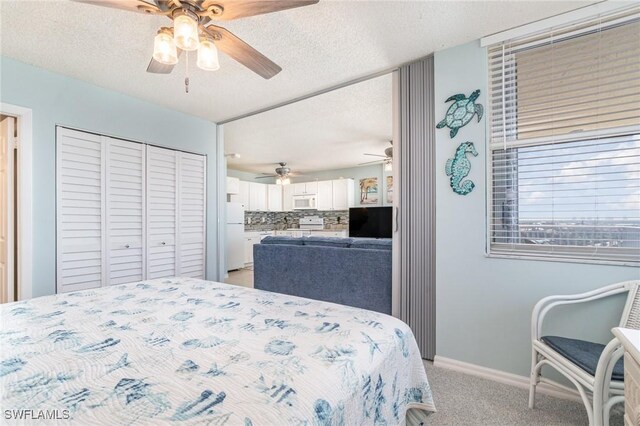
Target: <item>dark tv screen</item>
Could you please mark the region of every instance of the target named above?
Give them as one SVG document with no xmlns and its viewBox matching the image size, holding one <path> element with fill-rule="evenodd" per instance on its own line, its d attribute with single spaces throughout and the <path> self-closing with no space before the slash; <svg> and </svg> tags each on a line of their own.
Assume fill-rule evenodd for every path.
<svg viewBox="0 0 640 426">
<path fill-rule="evenodd" d="M 355 237 L 380 238 L 392 238 L 392 207 L 364 207 L 360 208 L 349 208 L 349 237 Z"/>
</svg>

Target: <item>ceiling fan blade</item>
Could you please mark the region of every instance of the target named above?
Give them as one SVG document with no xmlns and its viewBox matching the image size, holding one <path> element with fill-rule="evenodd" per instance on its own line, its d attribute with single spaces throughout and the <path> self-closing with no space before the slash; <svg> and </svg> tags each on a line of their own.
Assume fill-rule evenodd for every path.
<svg viewBox="0 0 640 426">
<path fill-rule="evenodd" d="M 214 17 L 215 20 L 227 21 L 246 17 L 264 14 L 316 4 L 319 0 L 257 0 L 252 1 L 234 0 L 205 0 L 201 7 L 206 10 L 210 6 L 216 5 L 222 7 L 222 13 Z"/>
<path fill-rule="evenodd" d="M 221 27 L 211 25 L 203 29 L 206 33 L 213 37 L 216 47 L 240 63 L 266 79 L 270 79 L 281 71 L 282 68 L 229 31 Z"/>
<path fill-rule="evenodd" d="M 385 160 L 376 160 L 374 161 L 362 163 L 357 164 L 360 165 L 366 165 L 380 163 L 380 164 L 384 163 Z"/>
<path fill-rule="evenodd" d="M 268 179 L 266 178 L 270 179 L 275 178 L 280 176 L 277 175 L 270 175 L 266 176 L 262 176 L 253 178 L 256 179 Z"/>
<path fill-rule="evenodd" d="M 175 65 L 169 65 L 161 63 L 152 58 L 151 59 L 148 66 L 146 71 L 150 73 L 161 74 L 170 74 L 172 71 Z M 179 59 L 181 56 L 183 51 L 181 49 L 177 49 L 177 54 Z"/>
<path fill-rule="evenodd" d="M 386 158 L 386 155 L 374 154 L 367 153 L 363 153 L 363 155 L 370 156 L 375 156 L 379 157 Z"/>
<path fill-rule="evenodd" d="M 156 14 L 161 14 L 163 13 L 152 0 L 144 1 L 146 0 L 72 0 L 72 1 L 100 6 L 141 13 Z"/>
</svg>

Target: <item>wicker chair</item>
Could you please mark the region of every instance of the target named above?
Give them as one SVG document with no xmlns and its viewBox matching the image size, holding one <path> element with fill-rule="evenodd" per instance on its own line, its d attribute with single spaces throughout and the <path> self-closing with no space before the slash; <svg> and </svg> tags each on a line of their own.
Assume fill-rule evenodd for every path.
<svg viewBox="0 0 640 426">
<path fill-rule="evenodd" d="M 589 426 L 608 426 L 610 409 L 614 405 L 624 401 L 624 388 L 622 362 L 623 349 L 616 338 L 609 342 L 606 346 L 584 341 L 553 336 L 541 336 L 542 324 L 547 313 L 556 306 L 593 301 L 617 294 L 628 293 L 627 300 L 622 315 L 620 326 L 640 330 L 640 281 L 627 281 L 577 295 L 553 296 L 542 299 L 535 305 L 532 316 L 532 361 L 530 383 L 529 408 L 534 408 L 536 386 L 540 381 L 551 382 L 541 377 L 541 368 L 545 365 L 551 366 L 572 382 L 577 388 L 588 413 Z M 593 399 L 593 405 L 590 400 L 590 394 Z"/>
</svg>

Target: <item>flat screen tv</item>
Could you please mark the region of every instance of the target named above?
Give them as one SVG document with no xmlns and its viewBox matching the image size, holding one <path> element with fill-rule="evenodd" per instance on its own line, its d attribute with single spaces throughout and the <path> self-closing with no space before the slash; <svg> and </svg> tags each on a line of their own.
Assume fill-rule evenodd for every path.
<svg viewBox="0 0 640 426">
<path fill-rule="evenodd" d="M 364 207 L 360 208 L 349 208 L 349 237 L 355 237 L 380 238 L 392 238 L 392 207 Z"/>
</svg>

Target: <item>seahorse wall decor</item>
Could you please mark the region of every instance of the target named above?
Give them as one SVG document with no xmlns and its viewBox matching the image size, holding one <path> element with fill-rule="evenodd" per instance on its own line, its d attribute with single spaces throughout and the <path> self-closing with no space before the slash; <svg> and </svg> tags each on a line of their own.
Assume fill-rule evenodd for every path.
<svg viewBox="0 0 640 426">
<path fill-rule="evenodd" d="M 470 179 L 462 180 L 470 174 L 471 164 L 465 154 L 470 153 L 474 156 L 478 155 L 473 142 L 463 142 L 457 148 L 453 159 L 448 159 L 445 167 L 446 175 L 450 177 L 450 186 L 454 192 L 460 195 L 467 195 L 474 189 L 475 185 Z"/>
</svg>

